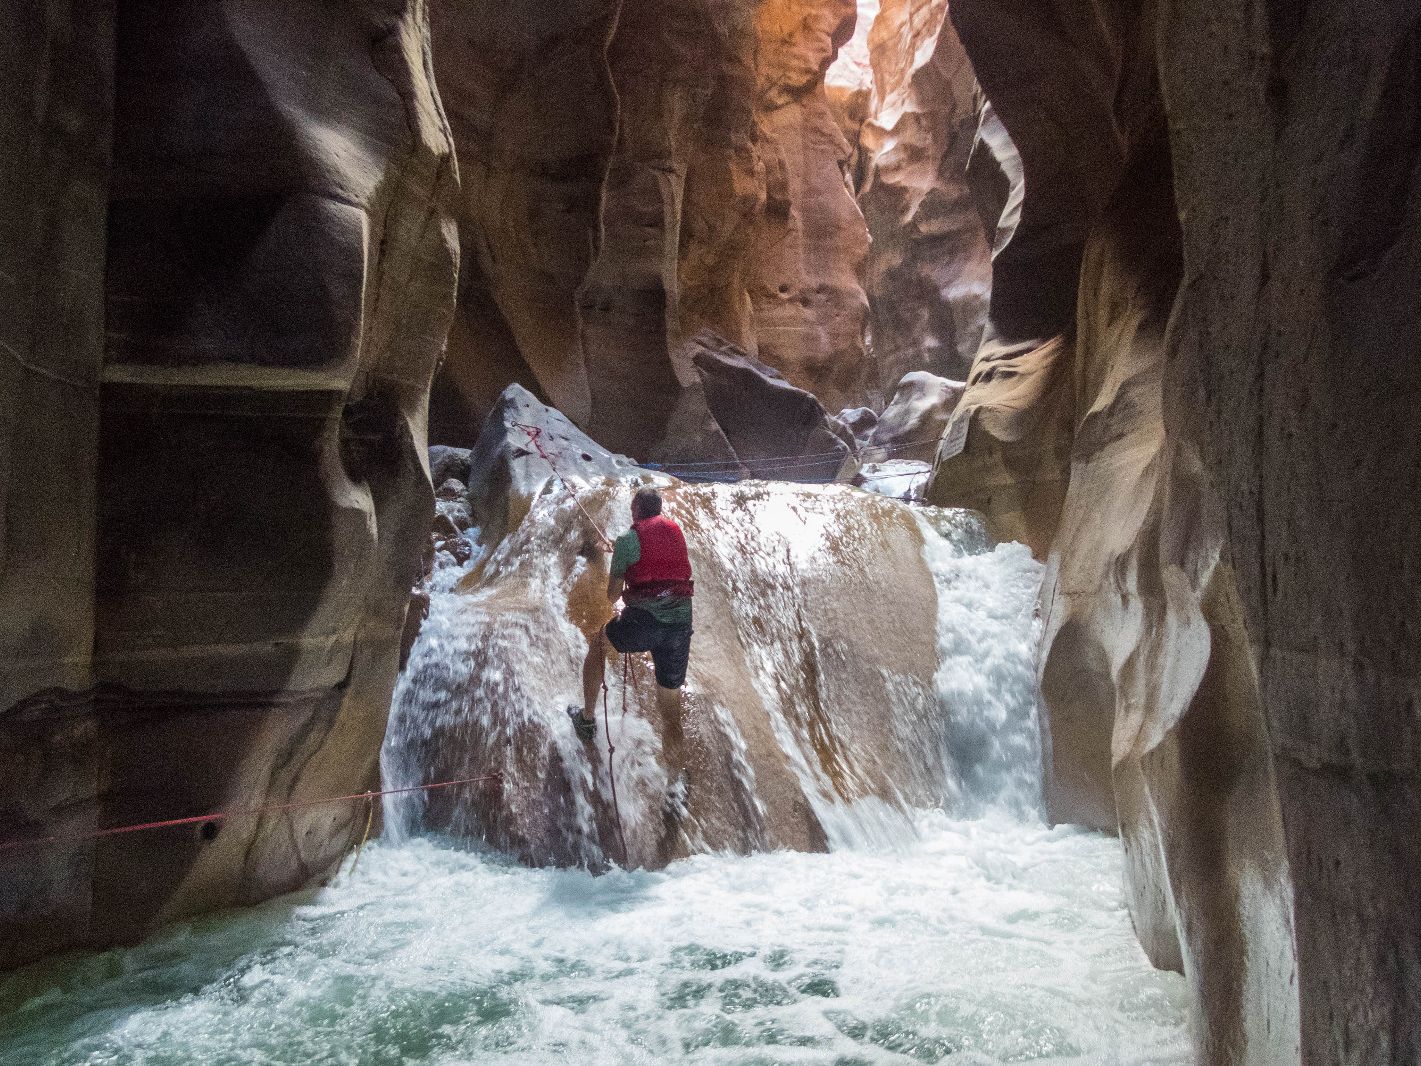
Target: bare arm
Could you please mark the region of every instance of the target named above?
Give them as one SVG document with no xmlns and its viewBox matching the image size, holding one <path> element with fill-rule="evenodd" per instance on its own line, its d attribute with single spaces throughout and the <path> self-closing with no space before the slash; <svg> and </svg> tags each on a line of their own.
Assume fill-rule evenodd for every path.
<svg viewBox="0 0 1421 1066">
<path fill-rule="evenodd" d="M 622 595 L 624 589 L 625 583 L 623 576 L 610 576 L 608 582 L 607 591 L 608 601 L 614 604 Z"/>
</svg>

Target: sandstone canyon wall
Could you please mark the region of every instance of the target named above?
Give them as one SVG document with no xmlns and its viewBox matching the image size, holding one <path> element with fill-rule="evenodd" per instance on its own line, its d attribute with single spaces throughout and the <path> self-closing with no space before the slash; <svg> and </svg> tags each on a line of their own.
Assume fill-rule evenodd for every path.
<svg viewBox="0 0 1421 1066">
<path fill-rule="evenodd" d="M 957 419 L 947 432 L 934 499 L 982 507 L 997 529 L 1023 529 L 1049 564 L 1043 595 L 1042 691 L 1049 726 L 1047 800 L 1055 818 L 1121 828 L 1132 918 L 1156 962 L 1184 969 L 1196 991 L 1196 1044 L 1201 1062 L 1393 1063 L 1417 1058 L 1417 910 L 1418 738 L 1416 493 L 1387 491 L 1421 471 L 1421 435 L 1414 426 L 1418 342 L 1415 301 L 1398 295 L 1417 276 L 1417 12 L 1412 4 L 1161 3 L 1110 12 L 1065 0 L 1039 6 L 956 0 L 951 11 L 992 107 L 1019 150 L 1023 180 L 998 234 L 990 322 Z"/>
<path fill-rule="evenodd" d="M 854 174 L 857 197 L 871 238 L 867 275 L 875 388 L 888 397 L 905 373 L 923 370 L 958 381 L 966 377 L 980 342 L 991 286 L 990 235 L 999 211 L 985 225 L 967 174 L 978 122 L 975 76 L 962 45 L 948 18 L 948 0 L 871 0 L 860 5 L 861 58 L 846 55 L 829 73 L 834 104 L 855 148 Z"/>
<path fill-rule="evenodd" d="M 1421 1060 L 1421 833 L 1421 535 L 1421 435 L 1415 413 L 1421 390 L 1421 316 L 1415 296 L 1421 258 L 1421 14 L 1414 3 L 1369 1 L 1311 5 L 1165 3 L 1160 34 L 1179 48 L 1159 50 L 1184 234 L 1184 281 L 1172 331 L 1170 431 L 1197 444 L 1222 498 L 1248 633 L 1254 646 L 1294 891 L 1303 1062 L 1403 1062 Z"/>
<path fill-rule="evenodd" d="M 313 2 L 85 3 L 0 4 L 5 67 L 23 82 L 2 107 L 4 345 L 0 505 L 4 512 L 0 701 L 0 819 L 5 837 L 83 834 L 106 826 L 359 791 L 374 783 L 406 604 L 433 509 L 423 439 L 427 391 L 452 312 L 457 251 L 452 220 L 456 179 L 449 135 L 430 79 L 428 30 L 423 3 L 375 0 L 336 7 Z M 10 850 L 0 855 L 0 966 L 59 949 L 133 940 L 165 918 L 285 892 L 327 874 L 364 824 L 361 810 L 334 804 L 118 839 Z"/>
<path fill-rule="evenodd" d="M 606 445 L 637 454 L 700 455 L 680 427 L 705 419 L 688 341 L 706 328 L 768 365 L 834 410 L 861 402 L 866 385 L 864 264 L 868 237 L 843 175 L 850 150 L 828 106 L 822 75 L 854 24 L 852 0 L 583 0 L 563 5 L 436 0 L 434 62 L 454 133 L 463 184 L 459 222 L 464 266 L 455 323 L 432 414 L 435 436 L 452 443 L 472 444 L 482 415 L 511 380 L 534 389 Z"/>
</svg>

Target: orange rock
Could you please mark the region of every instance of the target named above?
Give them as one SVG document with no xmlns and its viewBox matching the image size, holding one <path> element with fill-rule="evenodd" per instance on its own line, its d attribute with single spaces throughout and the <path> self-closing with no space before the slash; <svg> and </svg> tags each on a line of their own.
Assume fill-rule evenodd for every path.
<svg viewBox="0 0 1421 1066">
<path fill-rule="evenodd" d="M 904 373 L 923 370 L 952 379 L 965 379 L 981 338 L 992 280 L 990 233 L 979 215 L 967 174 L 978 119 L 975 75 L 947 15 L 948 0 L 885 0 L 866 39 L 872 63 L 872 95 L 858 141 L 858 199 L 872 238 L 867 274 L 877 389 L 889 396 Z"/>
<path fill-rule="evenodd" d="M 461 230 L 465 266 L 456 321 L 431 416 L 440 437 L 467 445 L 501 388 L 513 380 L 534 389 L 607 446 L 641 456 L 672 447 L 687 421 L 673 419 L 685 391 L 698 383 L 685 344 L 706 327 L 776 369 L 834 409 L 862 401 L 865 372 L 863 267 L 868 235 L 842 175 L 849 150 L 826 104 L 822 74 L 852 26 L 853 4 L 736 0 L 732 3 L 582 0 L 553 9 L 537 0 L 476 4 L 443 0 L 434 4 L 435 60 L 458 151 L 463 185 Z"/>
</svg>

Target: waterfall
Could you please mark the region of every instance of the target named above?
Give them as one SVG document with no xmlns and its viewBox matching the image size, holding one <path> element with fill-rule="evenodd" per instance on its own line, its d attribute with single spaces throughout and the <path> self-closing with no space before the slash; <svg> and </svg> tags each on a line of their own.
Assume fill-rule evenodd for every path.
<svg viewBox="0 0 1421 1066">
<path fill-rule="evenodd" d="M 958 815 L 979 815 L 998 810 L 1024 820 L 1043 816 L 1040 775 L 1041 745 L 1034 652 L 1040 631 L 1034 608 L 1043 569 L 1024 544 L 1008 543 L 987 548 L 984 537 L 963 551 L 952 535 L 960 523 L 981 530 L 978 520 L 964 513 L 925 507 L 919 517 L 924 526 L 924 550 L 938 593 L 936 693 L 940 710 L 946 717 L 951 779 L 958 788 Z"/>
<path fill-rule="evenodd" d="M 623 820 L 631 862 L 654 863 L 701 851 L 902 846 L 916 837 L 916 812 L 929 807 L 974 816 L 998 809 L 1026 818 L 1039 812 L 1039 738 L 1036 724 L 1033 604 L 1041 568 L 1020 545 L 989 546 L 980 518 L 969 512 L 918 507 L 843 487 L 753 483 L 668 488 L 668 510 L 685 528 L 698 580 L 696 635 L 685 701 L 695 803 L 684 825 L 666 826 L 659 803 L 667 782 L 648 664 L 635 658 L 627 686 L 614 659 L 606 674 L 619 809 L 613 807 L 601 722 L 597 745 L 585 749 L 568 728 L 563 708 L 580 700 L 580 668 L 605 572 L 569 493 L 554 483 L 534 499 L 526 517 L 499 543 L 476 550 L 465 563 L 441 553 L 431 581 L 429 612 L 396 690 L 382 765 L 388 787 L 494 774 L 500 780 L 446 791 L 389 797 L 385 831 L 396 840 L 428 829 L 479 840 L 530 863 L 601 866 L 620 861 L 614 820 Z M 610 530 L 627 528 L 632 484 L 610 480 L 581 496 Z"/>
<path fill-rule="evenodd" d="M 605 571 L 565 490 L 544 491 L 509 535 L 438 561 L 428 616 L 399 685 L 382 764 L 391 786 L 501 771 L 504 782 L 402 797 L 386 809 L 387 833 L 330 887 L 246 911 L 177 924 L 140 947 L 58 961 L 0 983 L 0 1060 L 50 1066 L 122 1062 L 303 1063 L 440 1066 L 469 1062 L 618 1066 L 641 1062 L 1021 1062 L 1186 1066 L 1188 989 L 1179 975 L 1152 970 L 1133 938 L 1120 894 L 1122 853 L 1115 838 L 1039 822 L 1032 605 L 1041 568 L 1017 545 L 992 546 L 971 513 L 921 509 L 842 487 L 745 485 L 669 489 L 666 507 L 685 526 L 697 574 L 697 618 L 687 718 L 695 753 L 690 818 L 671 827 L 658 814 L 664 780 L 657 717 L 643 678 L 629 686 L 625 719 L 619 669 L 609 670 L 618 787 L 634 867 L 617 870 L 604 750 L 577 743 L 560 708 L 576 695 L 585 629 L 595 625 Z M 613 531 L 625 525 L 629 486 L 589 487 L 584 503 Z M 445 846 L 441 833 L 471 839 L 476 848 Z"/>
</svg>

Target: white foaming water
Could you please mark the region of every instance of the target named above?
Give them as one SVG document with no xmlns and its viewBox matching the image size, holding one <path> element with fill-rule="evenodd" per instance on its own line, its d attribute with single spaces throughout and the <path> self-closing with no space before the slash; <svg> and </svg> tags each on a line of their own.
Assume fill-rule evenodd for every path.
<svg viewBox="0 0 1421 1066">
<path fill-rule="evenodd" d="M 1040 790 L 1041 745 L 1037 713 L 1037 685 L 1033 654 L 1040 634 L 1034 607 L 1043 569 L 1024 544 L 1006 542 L 988 551 L 963 551 L 943 532 L 949 532 L 953 513 L 925 508 L 920 519 L 924 527 L 924 551 L 938 591 L 938 667 L 934 683 L 946 718 L 951 761 L 950 775 L 960 788 L 957 813 L 979 815 L 997 809 L 1024 819 L 1039 819 L 1043 814 Z"/>
<path fill-rule="evenodd" d="M 1119 893 L 1121 855 L 1116 841 L 1098 835 L 1000 820 L 957 822 L 925 815 L 918 841 L 906 850 L 693 857 L 659 872 L 530 869 L 422 840 L 368 847 L 356 877 L 336 888 L 236 915 L 174 927 L 146 946 L 25 972 L 0 986 L 0 1061 L 29 1066 L 279 1066 L 451 1066 L 491 1062 L 527 1064 L 863 1064 L 962 1063 L 1185 1064 L 1186 993 L 1180 977 L 1150 969 L 1133 939 Z"/>
<path fill-rule="evenodd" d="M 773 673 L 816 639 L 796 613 L 790 576 L 828 565 L 817 547 L 855 504 L 846 489 L 758 489 L 755 529 L 731 517 L 709 551 L 724 552 L 746 587 L 729 595 L 731 624 L 742 629 L 774 737 L 832 843 L 830 853 L 697 854 L 659 871 L 530 868 L 442 837 L 410 838 L 423 816 L 423 800 L 390 807 L 386 839 L 366 849 L 358 874 L 332 887 L 242 913 L 176 926 L 142 947 L 38 966 L 0 983 L 0 1062 L 30 1064 L 459 1066 L 476 1063 L 908 1064 L 912 1062 L 1186 1064 L 1185 982 L 1150 968 L 1133 937 L 1120 894 L 1121 853 L 1113 838 L 1041 825 L 1032 610 L 1041 568 L 1019 544 L 988 548 L 979 522 L 962 512 L 916 511 L 926 566 L 937 593 L 937 666 L 931 693 L 910 676 L 883 676 L 884 714 L 898 733 L 905 792 L 841 801 L 801 728 L 805 709 Z M 440 566 L 426 623 L 397 697 L 384 764 L 390 784 L 433 778 L 420 763 L 435 729 L 457 758 L 443 770 L 505 766 L 523 775 L 524 788 L 456 803 L 444 824 L 464 836 L 496 838 L 479 805 L 503 804 L 510 825 L 537 807 L 544 816 L 508 850 L 596 866 L 605 832 L 605 773 L 556 721 L 586 643 L 560 610 L 585 561 L 562 573 L 537 561 L 558 556 L 575 521 L 565 497 L 536 505 L 518 554 L 504 541 L 485 565 L 500 581 L 458 594 L 453 588 L 477 564 Z M 728 785 L 745 826 L 740 850 L 757 850 L 767 816 L 740 726 L 727 708 L 711 702 L 706 726 L 724 740 Z M 632 714 L 616 726 L 622 793 L 655 794 L 659 745 L 646 722 Z M 902 796 L 924 796 L 924 776 L 945 813 L 912 811 Z M 731 516 L 732 488 L 714 488 L 718 516 Z M 850 775 L 870 773 L 851 751 L 839 755 Z M 546 665 L 509 669 L 537 646 Z M 746 551 L 766 555 L 747 569 Z"/>
<path fill-rule="evenodd" d="M 931 479 L 931 464 L 922 461 L 901 459 L 865 464 L 859 470 L 865 490 L 899 499 L 921 501 Z"/>
</svg>

